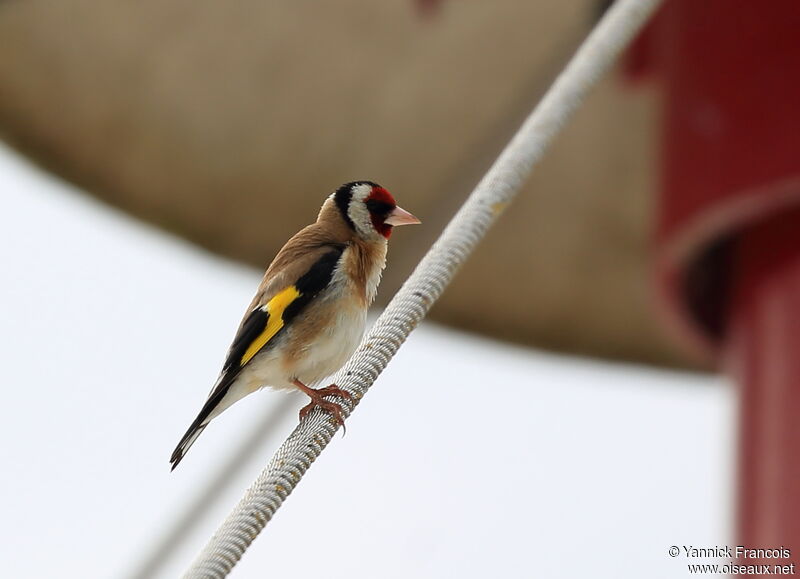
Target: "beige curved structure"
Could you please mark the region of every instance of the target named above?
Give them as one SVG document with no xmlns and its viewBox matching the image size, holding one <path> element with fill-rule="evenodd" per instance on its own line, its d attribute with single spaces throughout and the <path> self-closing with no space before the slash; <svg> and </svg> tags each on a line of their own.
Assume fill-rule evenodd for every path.
<svg viewBox="0 0 800 579">
<path fill-rule="evenodd" d="M 381 295 L 385 300 L 400 283 L 591 26 L 597 2 L 460 1 L 445 4 L 436 18 L 421 18 L 410 3 L 353 0 L 319 3 L 272 1 L 107 3 L 96 0 L 66 0 L 56 3 L 5 2 L 0 9 L 0 129 L 5 138 L 48 167 L 106 201 L 222 254 L 263 267 L 289 235 L 312 219 L 322 197 L 342 182 L 364 177 L 380 182 L 423 221 L 425 227 L 397 233 Z M 514 208 L 502 220 L 432 312 L 435 319 L 502 338 L 568 351 L 662 363 L 683 363 L 657 329 L 649 299 L 647 262 L 656 105 L 651 91 L 626 88 L 616 77 L 600 85 L 543 163 Z"/>
</svg>

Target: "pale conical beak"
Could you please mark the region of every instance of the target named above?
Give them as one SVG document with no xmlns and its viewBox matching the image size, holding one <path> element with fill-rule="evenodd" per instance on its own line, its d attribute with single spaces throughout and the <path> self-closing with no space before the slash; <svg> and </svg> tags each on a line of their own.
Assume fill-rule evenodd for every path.
<svg viewBox="0 0 800 579">
<path fill-rule="evenodd" d="M 412 214 L 397 206 L 392 210 L 384 220 L 387 225 L 397 226 L 415 224 L 419 224 L 422 222 Z"/>
</svg>

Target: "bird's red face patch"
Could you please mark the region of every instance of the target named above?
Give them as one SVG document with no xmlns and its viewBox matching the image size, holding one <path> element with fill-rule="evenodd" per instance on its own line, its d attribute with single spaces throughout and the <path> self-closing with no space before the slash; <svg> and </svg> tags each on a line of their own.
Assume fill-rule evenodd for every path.
<svg viewBox="0 0 800 579">
<path fill-rule="evenodd" d="M 381 187 L 373 187 L 370 193 L 364 201 L 367 207 L 373 225 L 376 230 L 387 239 L 391 236 L 392 226 L 384 222 L 391 211 L 396 208 L 396 203 L 392 195 L 385 189 Z"/>
<path fill-rule="evenodd" d="M 392 195 L 383 187 L 373 187 L 366 201 L 372 200 L 379 201 L 396 207 L 396 202 Z"/>
</svg>

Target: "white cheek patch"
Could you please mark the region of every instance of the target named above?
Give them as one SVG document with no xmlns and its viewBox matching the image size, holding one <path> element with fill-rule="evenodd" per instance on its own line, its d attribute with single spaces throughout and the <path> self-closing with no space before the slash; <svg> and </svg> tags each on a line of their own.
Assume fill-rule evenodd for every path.
<svg viewBox="0 0 800 579">
<path fill-rule="evenodd" d="M 363 234 L 370 234 L 374 229 L 370 216 L 364 201 L 368 197 L 372 190 L 372 186 L 367 184 L 361 184 L 352 188 L 352 197 L 348 209 L 348 216 L 355 225 L 358 231 Z"/>
<path fill-rule="evenodd" d="M 363 184 L 357 185 L 352 188 L 352 199 L 364 202 L 369 195 L 372 191 L 372 186 L 368 184 L 364 183 Z"/>
</svg>

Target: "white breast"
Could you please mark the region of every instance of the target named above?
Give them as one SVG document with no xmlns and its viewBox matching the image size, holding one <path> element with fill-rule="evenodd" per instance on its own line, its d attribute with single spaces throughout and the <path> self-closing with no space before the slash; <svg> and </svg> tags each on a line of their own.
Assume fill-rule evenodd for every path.
<svg viewBox="0 0 800 579">
<path fill-rule="evenodd" d="M 358 346 L 363 336 L 366 322 L 366 310 L 357 306 L 352 302 L 341 304 L 332 324 L 319 334 L 315 340 L 309 344 L 306 354 L 297 364 L 295 370 L 299 379 L 304 383 L 308 385 L 316 384 L 342 367 Z"/>
</svg>

